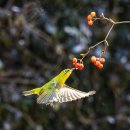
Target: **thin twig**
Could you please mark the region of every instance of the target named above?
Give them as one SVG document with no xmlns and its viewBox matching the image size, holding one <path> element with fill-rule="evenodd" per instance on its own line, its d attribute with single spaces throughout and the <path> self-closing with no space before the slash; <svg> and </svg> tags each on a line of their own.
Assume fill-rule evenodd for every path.
<svg viewBox="0 0 130 130">
<path fill-rule="evenodd" d="M 116 24 L 113 24 L 109 30 L 105 38 L 105 41 L 107 41 L 107 39 L 114 26 Z"/>
<path fill-rule="evenodd" d="M 92 46 L 90 46 L 87 52 L 83 54 L 79 54 L 83 57 L 82 58 L 78 60 L 82 61 L 90 52 L 90 51 L 100 44 L 103 43 L 105 43 L 105 49 L 103 50 L 107 50 L 106 49 L 109 45 L 107 41 L 108 37 L 109 37 L 110 33 L 114 27 L 115 25 L 120 24 L 126 24 L 130 23 L 130 21 L 126 21 L 116 22 L 109 18 L 104 17 L 104 15 L 101 16 L 103 17 L 97 18 L 97 17 L 92 19 L 95 21 L 98 20 L 105 20 L 111 23 L 112 23 L 112 25 L 109 30 L 105 38 L 103 38 L 105 39 L 101 41 Z M 107 44 L 106 45 L 106 43 L 107 43 Z"/>
<path fill-rule="evenodd" d="M 105 20 L 114 24 L 116 23 L 111 19 L 104 17 L 100 17 L 102 18 L 94 18 L 94 21 L 99 20 Z"/>
<path fill-rule="evenodd" d="M 120 22 L 115 22 L 116 26 L 118 24 L 126 24 L 130 23 L 130 21 L 122 21 Z"/>
</svg>

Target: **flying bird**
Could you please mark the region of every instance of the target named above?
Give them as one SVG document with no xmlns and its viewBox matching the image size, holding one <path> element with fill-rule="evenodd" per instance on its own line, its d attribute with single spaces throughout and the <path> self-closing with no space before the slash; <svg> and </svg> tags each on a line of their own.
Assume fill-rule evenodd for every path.
<svg viewBox="0 0 130 130">
<path fill-rule="evenodd" d="M 75 68 L 71 68 L 73 69 L 66 69 L 64 70 L 59 74 L 48 82 L 42 86 L 43 87 L 33 89 L 28 91 L 24 91 L 23 94 L 25 96 L 31 95 L 34 94 L 38 95 L 37 102 L 39 104 L 44 104 L 53 106 L 55 102 L 56 103 L 60 103 L 67 102 L 79 99 L 86 97 L 87 97 L 96 93 L 96 91 L 83 92 L 70 87 L 64 83 L 66 82 L 66 81 L 69 77 Z"/>
</svg>

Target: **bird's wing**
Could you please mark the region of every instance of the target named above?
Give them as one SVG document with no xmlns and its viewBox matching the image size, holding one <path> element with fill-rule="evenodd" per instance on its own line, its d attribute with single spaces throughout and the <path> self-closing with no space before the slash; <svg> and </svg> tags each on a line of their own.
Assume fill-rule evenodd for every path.
<svg viewBox="0 0 130 130">
<path fill-rule="evenodd" d="M 52 91 L 45 93 L 47 92 L 43 92 L 37 99 L 37 103 L 40 104 L 52 104 L 56 102 L 60 103 L 64 102 L 68 102 L 74 100 L 76 100 L 82 98 L 87 97 L 96 93 L 96 91 L 92 91 L 85 93 L 87 92 L 83 92 L 72 88 L 66 85 L 63 85 L 65 86 L 58 89 L 55 89 L 57 88 L 50 90 Z"/>
<path fill-rule="evenodd" d="M 86 97 L 87 97 L 96 93 L 96 91 L 90 91 L 86 93 L 87 92 L 83 92 L 72 88 L 66 85 L 63 86 L 65 87 L 60 88 L 60 90 L 59 91 L 61 96 L 60 97 L 59 101 L 60 103 L 64 102 L 68 102 L 74 100 L 80 99 Z"/>
<path fill-rule="evenodd" d="M 50 104 L 54 102 L 59 102 L 60 97 L 60 93 L 58 91 L 60 90 L 56 89 L 57 84 L 53 82 L 49 85 L 51 85 L 51 89 L 49 91 L 49 89 L 41 93 L 41 94 L 37 99 L 37 103 L 40 104 Z"/>
<path fill-rule="evenodd" d="M 46 93 L 45 92 L 40 95 L 37 99 L 37 103 L 40 104 L 46 104 L 56 102 L 58 102 L 59 98 L 59 96 L 56 92 L 56 90 L 55 88 L 52 92 Z"/>
</svg>

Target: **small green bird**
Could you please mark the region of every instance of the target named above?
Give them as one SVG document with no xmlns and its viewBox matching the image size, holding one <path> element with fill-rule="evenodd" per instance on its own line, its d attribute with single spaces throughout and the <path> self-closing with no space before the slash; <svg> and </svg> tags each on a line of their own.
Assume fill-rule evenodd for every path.
<svg viewBox="0 0 130 130">
<path fill-rule="evenodd" d="M 92 91 L 88 92 L 88 93 L 77 90 L 70 87 L 65 84 L 66 81 L 69 77 L 74 69 L 74 68 L 70 69 L 66 69 L 64 70 L 58 75 L 44 85 L 42 87 L 33 89 L 28 91 L 24 91 L 23 94 L 25 96 L 31 95 L 34 94 L 38 95 L 37 102 L 38 104 L 42 104 L 51 105 L 53 106 L 54 103 L 59 103 L 68 102 L 74 100 L 76 100 L 82 98 L 87 97 L 96 93 L 96 91 Z"/>
</svg>

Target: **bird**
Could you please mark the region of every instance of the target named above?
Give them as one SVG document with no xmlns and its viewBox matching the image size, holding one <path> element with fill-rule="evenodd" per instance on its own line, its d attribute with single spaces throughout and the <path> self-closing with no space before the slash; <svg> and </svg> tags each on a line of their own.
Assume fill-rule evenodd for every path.
<svg viewBox="0 0 130 130">
<path fill-rule="evenodd" d="M 56 103 L 70 102 L 71 101 L 83 98 L 88 97 L 91 95 L 95 94 L 96 92 L 95 90 L 87 92 L 80 91 L 76 89 L 72 88 L 65 84 L 66 80 L 68 79 L 75 68 L 70 68 L 72 69 L 65 69 L 59 74 L 53 78 L 48 82 L 43 85 L 42 87 L 36 88 L 33 89 L 28 91 L 24 91 L 23 94 L 24 96 L 28 96 L 34 94 L 36 94 L 38 96 L 37 99 L 37 103 L 39 104 L 43 104 L 52 106 Z"/>
</svg>

